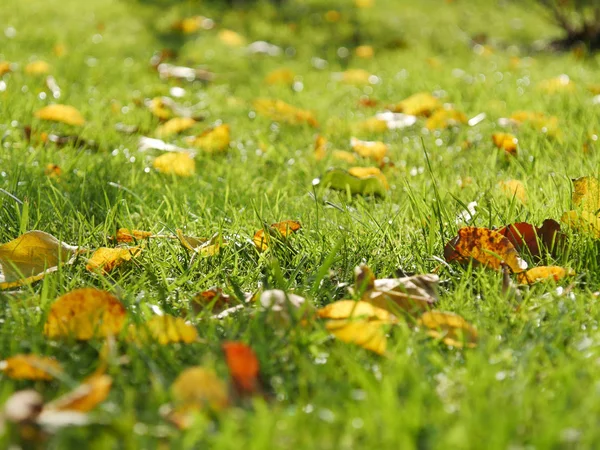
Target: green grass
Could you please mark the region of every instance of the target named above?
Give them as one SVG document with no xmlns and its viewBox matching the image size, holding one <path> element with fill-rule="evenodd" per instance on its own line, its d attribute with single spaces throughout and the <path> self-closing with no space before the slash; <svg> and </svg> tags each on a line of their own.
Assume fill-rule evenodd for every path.
<svg viewBox="0 0 600 450">
<path fill-rule="evenodd" d="M 524 220 L 538 225 L 571 209 L 571 178 L 598 174 L 600 145 L 589 134 L 600 134 L 600 114 L 585 86 L 598 80 L 599 58 L 534 52 L 534 40 L 558 36 L 533 6 L 516 3 L 376 0 L 377 8 L 357 12 L 348 2 L 297 1 L 279 11 L 265 5 L 244 11 L 224 11 L 212 4 L 100 0 L 4 0 L 1 6 L 0 59 L 20 64 L 14 73 L 2 77 L 7 86 L 0 94 L 0 187 L 10 195 L 0 194 L 0 242 L 6 242 L 31 229 L 44 230 L 69 243 L 91 248 L 113 245 L 107 240 L 119 226 L 168 233 L 180 228 L 190 235 L 208 237 L 219 231 L 231 242 L 217 257 L 192 259 L 176 240 L 152 240 L 137 260 L 102 278 L 85 271 L 85 258 L 17 291 L 0 293 L 0 358 L 29 352 L 56 357 L 69 375 L 51 382 L 13 381 L 0 374 L 0 405 L 16 390 L 34 387 L 48 400 L 68 391 L 96 369 L 102 342 L 53 342 L 43 336 L 43 326 L 53 300 L 77 287 L 94 286 L 118 293 L 135 323 L 151 316 L 153 304 L 170 314 L 187 317 L 193 295 L 216 285 L 230 292 L 278 288 L 304 295 L 318 307 L 347 296 L 342 283 L 352 283 L 354 267 L 364 261 L 379 278 L 438 270 L 442 281 L 439 309 L 459 313 L 477 327 L 481 338 L 477 349 L 450 349 L 406 323 L 392 329 L 386 358 L 329 338 L 322 326 L 280 325 L 268 314 L 243 312 L 218 322 L 207 312 L 192 320 L 203 342 L 189 345 L 117 345 L 128 364 L 108 367 L 114 383 L 109 399 L 93 411 L 94 426 L 61 429 L 45 443 L 51 448 L 334 448 L 454 448 L 458 449 L 593 448 L 599 440 L 600 339 L 598 299 L 592 293 L 600 289 L 599 243 L 588 236 L 569 233 L 569 248 L 549 263 L 572 267 L 578 274 L 569 295 L 559 295 L 551 284 L 524 290 L 520 304 L 501 295 L 502 275 L 486 269 L 440 265 L 444 244 L 457 233 L 456 217 L 471 200 L 480 207 L 471 225 L 493 227 Z M 312 155 L 315 129 L 248 117 L 254 98 L 270 96 L 313 111 L 334 147 L 349 150 L 350 125 L 415 92 L 445 91 L 445 100 L 472 117 L 484 111 L 488 117 L 478 126 L 428 133 L 422 120 L 413 128 L 362 137 L 388 142 L 394 167 L 385 170 L 392 189 L 386 198 L 355 197 L 311 185 L 329 166 L 347 167 L 329 158 L 317 163 Z M 174 85 L 187 90 L 181 103 L 201 104 L 206 120 L 196 132 L 220 120 L 231 125 L 233 144 L 227 155 L 197 155 L 197 174 L 187 179 L 164 175 L 151 169 L 156 152 L 137 152 L 137 137 L 115 131 L 116 122 L 138 125 L 150 133 L 159 124 L 139 101 L 168 93 Z M 262 374 L 273 397 L 198 418 L 194 428 L 180 432 L 160 417 L 159 407 L 170 401 L 169 386 L 184 368 L 203 364 L 228 379 L 220 346 L 225 339 L 248 342 L 260 359 Z M 519 110 L 541 111 L 559 117 L 562 139 L 551 139 L 533 128 L 519 128 L 519 157 L 507 159 L 491 144 L 491 133 L 500 130 L 496 120 Z M 59 102 L 76 106 L 88 120 L 81 130 L 34 120 L 33 112 L 49 103 L 44 78 L 25 74 L 23 68 L 33 57 L 48 61 L 62 92 Z M 178 49 L 177 64 L 204 65 L 218 76 L 211 84 L 162 81 L 148 63 L 153 53 L 167 47 Z M 251 238 L 262 225 L 288 219 L 300 220 L 304 229 L 283 245 L 259 255 Z M 251 55 L 225 46 L 216 38 L 219 27 L 234 29 L 251 40 L 268 40 L 288 50 L 278 57 Z M 37 131 L 77 133 L 98 143 L 98 150 L 28 144 L 21 130 L 28 123 Z M 217 29 L 183 37 L 168 31 L 174 19 L 201 13 L 216 20 Z M 379 83 L 363 88 L 332 81 L 332 73 L 361 67 L 381 78 Z M 264 75 L 281 66 L 294 70 L 304 89 L 265 86 Z M 577 86 L 573 93 L 548 95 L 535 88 L 538 82 L 567 73 Z M 527 207 L 507 198 L 495 185 L 510 177 L 525 182 L 529 198 Z M 375 59 L 338 58 L 337 49 L 359 43 L 374 45 Z M 491 55 L 479 55 L 470 47 L 469 37 L 483 32 L 489 35 Z M 43 174 L 47 163 L 58 164 L 64 172 L 58 180 Z M 379 110 L 357 106 L 362 94 L 378 99 Z M 325 23 L 323 14 L 333 8 L 343 12 L 340 23 Z M 314 56 L 329 61 L 322 71 L 310 64 Z M 15 434 L 0 436 L 0 447 L 8 446 Z M 56 43 L 67 47 L 64 57 L 53 54 Z M 469 177 L 473 183 L 463 188 L 456 181 Z M 5 37 L 8 26 L 17 30 L 14 38 Z M 521 66 L 511 66 L 512 56 L 521 57 Z"/>
</svg>

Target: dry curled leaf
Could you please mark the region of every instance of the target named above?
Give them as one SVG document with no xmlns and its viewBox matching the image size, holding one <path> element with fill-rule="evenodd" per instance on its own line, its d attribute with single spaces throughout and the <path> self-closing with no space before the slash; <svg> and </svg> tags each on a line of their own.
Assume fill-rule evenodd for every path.
<svg viewBox="0 0 600 450">
<path fill-rule="evenodd" d="M 171 136 L 180 133 L 189 129 L 193 127 L 197 123 L 194 119 L 190 117 L 176 117 L 169 120 L 157 128 L 155 133 L 158 138 L 163 138 Z"/>
<path fill-rule="evenodd" d="M 189 177 L 195 174 L 196 170 L 196 165 L 193 156 L 186 152 L 173 152 L 171 153 L 166 153 L 157 157 L 153 162 L 153 167 L 158 171 L 165 174 L 170 174 L 185 177 Z"/>
<path fill-rule="evenodd" d="M 519 273 L 523 271 L 527 268 L 527 264 L 519 255 L 517 251 L 509 239 L 500 233 L 486 228 L 468 227 L 460 228 L 457 236 L 447 243 L 444 249 L 444 256 L 447 262 L 455 261 L 462 263 L 468 263 L 473 260 L 483 265 L 497 270 L 501 269 L 503 263 L 509 266 L 513 273 Z"/>
<path fill-rule="evenodd" d="M 285 220 L 285 221 L 274 223 L 269 226 L 266 234 L 264 229 L 256 231 L 253 237 L 253 241 L 256 247 L 260 251 L 264 251 L 268 249 L 271 240 L 271 236 L 286 238 L 293 233 L 297 232 L 298 230 L 302 228 L 300 222 L 293 220 Z"/>
<path fill-rule="evenodd" d="M 227 245 L 220 234 L 216 233 L 209 239 L 203 238 L 199 238 L 183 235 L 183 232 L 179 229 L 176 230 L 177 237 L 184 248 L 199 254 L 202 256 L 213 256 L 219 253 L 222 246 Z"/>
<path fill-rule="evenodd" d="M 134 342 L 145 343 L 151 340 L 157 341 L 159 344 L 164 345 L 181 342 L 186 343 L 191 343 L 196 341 L 198 337 L 197 331 L 195 327 L 184 320 L 184 319 L 164 314 L 166 315 L 155 316 L 146 322 L 138 325 L 130 324 L 129 331 L 129 339 Z"/>
<path fill-rule="evenodd" d="M 195 295 L 191 302 L 191 306 L 194 312 L 197 314 L 208 308 L 214 313 L 219 313 L 232 306 L 232 298 L 219 288 L 212 288 L 210 289 L 199 293 Z"/>
<path fill-rule="evenodd" d="M 473 349 L 477 344 L 478 334 L 475 328 L 459 315 L 453 313 L 438 311 L 428 311 L 423 314 L 418 321 L 418 325 L 427 329 L 427 334 L 433 338 L 442 340 L 446 345 L 461 348 L 465 346 Z"/>
<path fill-rule="evenodd" d="M 85 124 L 85 120 L 79 111 L 72 106 L 59 104 L 53 104 L 42 108 L 35 112 L 34 116 L 39 119 L 64 123 L 77 126 Z"/>
<path fill-rule="evenodd" d="M 507 133 L 500 132 L 492 134 L 492 141 L 496 147 L 503 150 L 508 154 L 515 156 L 517 155 L 518 139 L 514 135 Z"/>
<path fill-rule="evenodd" d="M 47 404 L 42 411 L 42 415 L 52 411 L 66 411 L 89 412 L 108 397 L 112 386 L 112 378 L 104 374 L 96 374 L 89 377 L 85 380 L 77 387 L 72 391 Z"/>
<path fill-rule="evenodd" d="M 539 266 L 518 274 L 517 279 L 520 284 L 532 284 L 541 281 L 557 281 L 568 276 L 574 276 L 575 272 L 572 270 L 557 266 Z"/>
<path fill-rule="evenodd" d="M 46 274 L 57 270 L 59 263 L 71 263 L 78 251 L 77 246 L 72 246 L 60 241 L 50 234 L 35 230 L 26 233 L 7 243 L 0 245 L 0 289 L 7 289 L 30 283 L 41 279 Z"/>
<path fill-rule="evenodd" d="M 44 334 L 50 338 L 74 338 L 78 340 L 87 340 L 97 337 L 113 336 L 119 334 L 124 324 L 126 316 L 126 310 L 119 300 L 113 295 L 107 292 L 93 288 L 80 288 L 72 291 L 58 298 L 52 305 L 44 329 Z"/>
<path fill-rule="evenodd" d="M 4 373 L 7 377 L 14 379 L 41 380 L 50 380 L 54 378 L 54 375 L 63 372 L 60 363 L 53 358 L 32 354 L 19 354 L 8 358 L 0 362 L 0 371 Z"/>
<path fill-rule="evenodd" d="M 389 108 L 392 112 L 401 113 L 416 116 L 423 116 L 427 117 L 442 106 L 438 98 L 435 97 L 429 93 L 424 92 L 414 94 Z"/>
<path fill-rule="evenodd" d="M 94 251 L 91 257 L 86 264 L 86 268 L 88 271 L 106 274 L 110 272 L 125 262 L 130 260 L 136 257 L 140 254 L 142 249 L 140 247 L 118 248 L 113 248 L 101 247 Z"/>
<path fill-rule="evenodd" d="M 324 319 L 331 319 L 335 320 L 348 319 L 358 319 L 371 320 L 388 323 L 396 323 L 396 317 L 388 311 L 364 301 L 344 300 L 339 300 L 319 309 L 317 312 L 318 317 Z"/>
<path fill-rule="evenodd" d="M 189 138 L 187 141 L 190 146 L 201 149 L 207 153 L 215 153 L 224 152 L 229 149 L 231 139 L 230 136 L 230 126 L 226 124 L 222 124 L 208 129 L 198 136 Z"/>
<path fill-rule="evenodd" d="M 272 99 L 257 99 L 252 103 L 257 113 L 275 121 L 279 121 L 293 125 L 307 124 L 314 127 L 318 127 L 318 123 L 310 111 L 299 109 L 280 100 Z"/>
<path fill-rule="evenodd" d="M 247 345 L 241 342 L 230 341 L 224 343 L 222 346 L 229 371 L 235 390 L 238 396 L 243 397 L 262 393 L 262 388 L 259 377 L 260 367 L 258 359 L 252 349 Z"/>
</svg>

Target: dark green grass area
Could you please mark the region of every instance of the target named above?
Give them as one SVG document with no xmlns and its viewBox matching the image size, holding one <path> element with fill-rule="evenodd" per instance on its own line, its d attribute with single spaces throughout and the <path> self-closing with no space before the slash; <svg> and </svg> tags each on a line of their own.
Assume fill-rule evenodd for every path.
<svg viewBox="0 0 600 450">
<path fill-rule="evenodd" d="M 470 226 L 497 227 L 522 220 L 538 225 L 571 209 L 572 178 L 599 173 L 600 110 L 586 86 L 600 82 L 599 57 L 537 52 L 537 40 L 558 35 L 534 6 L 520 2 L 466 2 L 375 0 L 375 8 L 360 10 L 349 1 L 297 0 L 279 10 L 263 3 L 246 10 L 223 10 L 214 2 L 158 2 L 123 0 L 4 0 L 0 6 L 0 59 L 19 64 L 15 71 L 1 78 L 0 105 L 0 243 L 8 242 L 28 230 L 41 229 L 68 243 L 89 248 L 114 245 L 108 239 L 120 226 L 172 235 L 177 228 L 192 236 L 209 237 L 218 231 L 230 242 L 216 257 L 192 259 L 176 240 L 150 240 L 139 258 L 102 278 L 85 270 L 85 257 L 32 285 L 0 294 L 0 358 L 30 352 L 54 357 L 64 365 L 66 376 L 51 382 L 13 381 L 0 374 L 0 404 L 18 389 L 35 388 L 48 400 L 68 391 L 96 369 L 102 342 L 55 342 L 43 337 L 43 326 L 53 300 L 77 287 L 94 286 L 117 293 L 135 323 L 150 317 L 154 305 L 171 314 L 188 318 L 193 295 L 216 285 L 230 292 L 275 288 L 303 295 L 318 307 L 345 297 L 355 266 L 365 262 L 379 278 L 437 270 L 442 280 L 439 309 L 458 313 L 477 327 L 481 340 L 475 349 L 451 349 L 417 331 L 409 320 L 390 331 L 387 358 L 330 338 L 322 327 L 308 329 L 298 323 L 282 326 L 269 313 L 245 311 L 217 321 L 208 311 L 192 319 L 202 342 L 186 345 L 117 345 L 126 363 L 107 369 L 114 381 L 110 397 L 93 412 L 94 425 L 61 429 L 44 444 L 50 448 L 316 448 L 320 449 L 381 448 L 508 449 L 595 448 L 600 438 L 600 311 L 595 293 L 600 288 L 598 240 L 566 230 L 570 245 L 554 259 L 546 256 L 543 262 L 573 268 L 577 273 L 566 293 L 549 284 L 524 289 L 519 303 L 502 295 L 502 275 L 487 269 L 443 265 L 443 246 L 465 224 L 456 218 L 471 201 L 479 204 Z M 349 150 L 351 125 L 414 93 L 435 92 L 470 118 L 485 111 L 487 118 L 478 125 L 428 132 L 422 119 L 412 128 L 360 136 L 389 143 L 391 167 L 385 170 L 391 189 L 385 198 L 352 196 L 311 183 L 329 168 L 349 166 L 330 157 L 316 162 L 312 151 L 316 132 L 325 135 L 337 149 Z M 158 409 L 171 400 L 169 386 L 182 370 L 193 365 L 209 366 L 228 379 L 220 345 L 227 339 L 249 342 L 260 360 L 262 375 L 274 400 L 258 400 L 211 415 L 200 415 L 191 430 L 179 431 L 163 419 Z M 138 135 L 125 135 L 114 129 L 117 123 L 136 125 L 149 136 L 159 123 L 143 105 L 143 99 L 166 95 L 175 85 L 186 89 L 181 104 L 198 105 L 206 119 L 193 132 L 223 121 L 232 127 L 232 146 L 226 155 L 197 154 L 195 176 L 183 178 L 156 173 L 151 162 L 160 152 L 138 152 Z M 492 145 L 491 133 L 502 130 L 497 121 L 521 109 L 558 116 L 562 136 L 554 139 L 529 126 L 518 129 L 519 156 L 510 159 Z M 32 113 L 51 102 L 44 76 L 27 75 L 22 68 L 34 58 L 47 61 L 62 92 L 59 102 L 77 107 L 88 121 L 80 128 L 35 120 Z M 217 75 L 212 83 L 161 81 L 149 60 L 163 48 L 177 48 L 176 64 L 204 67 Z M 273 97 L 314 112 L 321 128 L 285 125 L 253 114 L 252 100 Z M 264 225 L 288 219 L 299 220 L 304 228 L 284 244 L 259 254 L 252 243 L 253 233 Z M 22 131 L 29 124 L 37 131 L 80 135 L 97 143 L 97 149 L 27 143 Z M 216 37 L 222 28 L 235 30 L 249 41 L 264 40 L 281 46 L 280 56 L 250 55 L 242 48 L 229 48 Z M 183 36 L 169 29 L 175 20 L 200 13 L 215 20 L 216 29 Z M 378 83 L 356 87 L 336 81 L 334 74 L 352 68 L 363 68 L 378 77 Z M 576 86 L 574 92 L 548 94 L 537 88 L 540 81 L 567 74 Z M 528 191 L 527 206 L 507 197 L 496 185 L 506 179 L 521 179 Z M 264 76 L 282 66 L 296 72 L 296 88 L 265 85 Z M 352 56 L 355 45 L 373 45 L 376 57 L 365 60 Z M 363 95 L 379 100 L 377 109 L 358 106 Z M 341 11 L 341 21 L 332 23 L 323 18 L 329 9 Z M 63 169 L 59 179 L 45 175 L 48 163 Z M 14 435 L 0 436 L 0 447 L 8 447 Z M 488 43 L 476 44 L 472 38 L 485 33 Z M 55 45 L 64 45 L 65 55 L 56 56 Z"/>
</svg>

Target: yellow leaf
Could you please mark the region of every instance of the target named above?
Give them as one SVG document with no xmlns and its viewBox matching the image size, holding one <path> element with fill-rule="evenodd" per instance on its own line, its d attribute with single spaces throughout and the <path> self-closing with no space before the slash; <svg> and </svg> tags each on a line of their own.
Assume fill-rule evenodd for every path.
<svg viewBox="0 0 600 450">
<path fill-rule="evenodd" d="M 12 64 L 6 61 L 2 61 L 1 63 L 0 61 L 0 77 L 7 73 L 11 72 L 12 70 L 11 65 Z"/>
<path fill-rule="evenodd" d="M 56 271 L 59 263 L 69 263 L 72 258 L 78 251 L 77 247 L 69 245 L 44 232 L 35 230 L 28 232 L 13 240 L 0 246 L 0 289 L 12 288 L 39 280 L 47 273 Z"/>
<path fill-rule="evenodd" d="M 155 235 L 150 232 L 139 230 L 132 230 L 125 228 L 121 228 L 117 230 L 115 238 L 117 242 L 122 243 L 127 243 L 141 240 L 149 238 Z"/>
<path fill-rule="evenodd" d="M 265 77 L 264 82 L 269 85 L 287 85 L 291 86 L 294 82 L 295 74 L 293 71 L 288 68 L 280 68 L 272 71 Z"/>
<path fill-rule="evenodd" d="M 193 146 L 201 149 L 208 153 L 213 153 L 224 152 L 230 147 L 230 126 L 226 124 L 222 124 L 213 128 L 208 129 L 198 136 L 188 139 L 188 143 Z"/>
<path fill-rule="evenodd" d="M 229 403 L 227 385 L 211 370 L 198 366 L 183 370 L 171 387 L 171 392 L 175 402 L 179 407 L 186 406 L 196 409 L 208 408 L 218 411 L 227 407 Z"/>
<path fill-rule="evenodd" d="M 370 167 L 365 168 L 361 167 L 353 167 L 347 171 L 342 169 L 334 168 L 327 171 L 320 181 L 325 187 L 346 191 L 348 189 L 350 193 L 362 195 L 376 195 L 385 196 L 389 186 L 385 177 L 378 168 Z"/>
<path fill-rule="evenodd" d="M 188 177 L 194 175 L 196 171 L 195 159 L 187 152 L 171 152 L 158 156 L 153 162 L 153 167 L 158 171 L 165 174 L 171 174 L 183 177 Z"/>
<path fill-rule="evenodd" d="M 180 229 L 176 229 L 176 233 L 178 238 L 183 247 L 191 251 L 193 251 L 203 256 L 213 256 L 219 253 L 221 246 L 227 245 L 218 232 L 209 239 L 192 237 L 184 235 Z"/>
<path fill-rule="evenodd" d="M 93 410 L 96 406 L 104 401 L 108 396 L 110 392 L 112 384 L 112 378 L 104 374 L 97 374 L 90 377 L 72 391 L 47 404 L 44 408 L 44 413 L 51 411 L 68 411 L 87 412 Z"/>
<path fill-rule="evenodd" d="M 420 116 L 430 116 L 433 112 L 441 107 L 440 100 L 426 92 L 422 92 L 414 94 L 395 105 L 391 106 L 390 109 L 394 112 L 401 112 L 409 115 Z"/>
<path fill-rule="evenodd" d="M 575 272 L 572 270 L 557 266 L 539 266 L 531 269 L 525 272 L 518 274 L 517 279 L 520 284 L 532 284 L 541 281 L 557 281 L 568 276 L 574 276 Z"/>
<path fill-rule="evenodd" d="M 115 296 L 107 292 L 93 288 L 80 288 L 72 291 L 60 297 L 53 303 L 44 328 L 44 334 L 50 338 L 72 337 L 79 340 L 87 340 L 97 337 L 104 337 L 116 335 L 120 332 L 124 324 L 126 316 L 125 308 Z"/>
<path fill-rule="evenodd" d="M 26 74 L 31 75 L 44 75 L 49 73 L 52 67 L 48 63 L 44 61 L 39 60 L 30 63 L 26 65 L 24 70 Z"/>
<path fill-rule="evenodd" d="M 156 131 L 156 136 L 160 138 L 164 138 L 181 132 L 189 129 L 193 127 L 196 123 L 194 119 L 187 117 L 178 117 L 169 120 L 165 123 L 158 127 Z"/>
<path fill-rule="evenodd" d="M 600 210 L 600 185 L 597 178 L 590 176 L 585 176 L 573 180 L 573 186 L 574 190 L 572 196 L 573 204 L 596 216 Z"/>
<path fill-rule="evenodd" d="M 258 114 L 265 116 L 275 121 L 279 121 L 294 125 L 306 123 L 314 127 L 318 127 L 318 123 L 310 111 L 299 109 L 280 100 L 266 99 L 256 99 L 253 103 L 254 108 Z"/>
<path fill-rule="evenodd" d="M 362 46 L 358 46 L 355 50 L 355 54 L 358 58 L 367 59 L 373 58 L 374 54 L 374 50 L 372 46 L 368 45 L 360 45 Z"/>
<path fill-rule="evenodd" d="M 170 106 L 165 101 L 164 97 L 156 97 L 152 99 L 147 103 L 148 108 L 153 115 L 159 119 L 163 120 L 167 120 L 172 118 L 174 114 Z"/>
<path fill-rule="evenodd" d="M 169 315 L 163 315 L 153 317 L 144 324 L 136 325 L 132 324 L 129 328 L 129 339 L 139 343 L 144 343 L 150 340 L 154 340 L 163 345 L 180 342 L 187 343 L 191 343 L 197 340 L 198 336 L 196 328 L 182 319 Z"/>
<path fill-rule="evenodd" d="M 494 144 L 497 148 L 502 149 L 507 153 L 513 155 L 517 155 L 517 150 L 518 140 L 513 134 L 498 132 L 500 133 L 492 133 L 492 139 Z"/>
<path fill-rule="evenodd" d="M 518 180 L 504 180 L 506 181 L 501 181 L 497 184 L 500 188 L 509 199 L 515 198 L 519 200 L 524 206 L 527 202 L 527 192 L 522 182 Z"/>
<path fill-rule="evenodd" d="M 531 125 L 536 129 L 551 136 L 558 137 L 562 136 L 559 127 L 558 117 L 554 116 L 548 116 L 543 113 L 526 111 L 519 111 L 514 113 L 510 116 L 510 120 L 516 124 L 521 125 L 526 123 Z"/>
<path fill-rule="evenodd" d="M 576 211 L 572 210 L 564 213 L 561 218 L 561 221 L 577 231 L 582 231 L 592 235 L 596 238 L 600 238 L 600 218 L 594 214 L 587 211 Z"/>
<path fill-rule="evenodd" d="M 326 329 L 338 339 L 344 342 L 351 343 L 357 345 L 381 355 L 385 354 L 387 342 L 387 338 L 385 334 L 385 322 L 370 321 L 358 320 L 360 321 L 344 320 L 332 320 L 325 322 Z"/>
<path fill-rule="evenodd" d="M 332 157 L 337 160 L 343 161 L 352 164 L 356 163 L 357 159 L 354 155 L 354 154 L 346 151 L 338 150 L 334 150 L 332 153 Z"/>
<path fill-rule="evenodd" d="M 379 119 L 376 117 L 373 117 L 357 123 L 352 127 L 352 130 L 357 133 L 381 133 L 385 132 L 389 130 L 388 124 L 385 120 Z"/>
<path fill-rule="evenodd" d="M 19 354 L 0 362 L 0 371 L 10 378 L 15 379 L 40 380 L 51 380 L 55 374 L 62 372 L 62 366 L 53 358 L 46 357 L 33 354 Z"/>
<path fill-rule="evenodd" d="M 477 344 L 478 334 L 475 328 L 459 315 L 453 313 L 438 311 L 427 311 L 419 319 L 418 324 L 428 329 L 427 334 L 436 339 L 441 339 L 446 345 L 461 348 L 465 345 L 470 348 L 474 348 Z"/>
<path fill-rule="evenodd" d="M 563 92 L 572 92 L 576 89 L 574 84 L 567 75 L 564 74 L 557 77 L 550 79 L 542 81 L 538 85 L 538 89 L 547 93 L 553 94 Z"/>
<path fill-rule="evenodd" d="M 383 161 L 388 151 L 388 147 L 385 143 L 378 141 L 363 141 L 353 137 L 351 139 L 351 145 L 354 152 L 363 157 L 372 159 L 379 163 Z"/>
<path fill-rule="evenodd" d="M 348 173 L 353 176 L 360 179 L 367 179 L 371 177 L 374 177 L 378 179 L 383 187 L 387 190 L 389 189 L 389 185 L 385 176 L 378 167 L 353 167 L 348 169 Z"/>
<path fill-rule="evenodd" d="M 325 137 L 321 135 L 317 135 L 315 139 L 314 150 L 314 155 L 316 160 L 319 161 L 325 158 L 326 154 L 327 154 L 326 149 L 327 149 L 328 141 Z"/>
<path fill-rule="evenodd" d="M 370 8 L 374 6 L 375 0 L 354 0 L 355 6 L 359 8 Z"/>
<path fill-rule="evenodd" d="M 264 251 L 268 248 L 270 241 L 270 235 L 274 233 L 284 238 L 299 230 L 301 226 L 300 222 L 292 220 L 287 220 L 275 223 L 270 225 L 267 235 L 264 229 L 259 230 L 254 234 L 253 241 L 256 247 L 260 251 Z"/>
<path fill-rule="evenodd" d="M 397 319 L 390 312 L 364 301 L 344 300 L 339 300 L 328 305 L 318 310 L 317 313 L 319 318 L 332 319 L 338 320 L 343 319 L 355 319 L 359 318 L 369 320 L 374 320 L 378 322 L 395 323 Z"/>
<path fill-rule="evenodd" d="M 218 34 L 219 40 L 225 44 L 231 47 L 240 47 L 246 44 L 246 40 L 244 37 L 237 33 L 231 30 L 226 29 L 222 29 Z"/>
<path fill-rule="evenodd" d="M 141 247 L 119 248 L 111 248 L 101 247 L 94 252 L 86 265 L 86 270 L 94 272 L 99 272 L 106 274 L 110 272 L 115 268 L 121 265 L 123 262 L 128 261 L 137 256 L 141 251 Z"/>
<path fill-rule="evenodd" d="M 81 125 L 85 124 L 85 120 L 79 111 L 72 106 L 59 104 L 53 104 L 42 108 L 35 112 L 34 116 L 40 119 L 44 120 L 60 122 L 71 125 Z"/>
<path fill-rule="evenodd" d="M 454 126 L 467 123 L 467 116 L 463 113 L 459 111 L 452 109 L 438 109 L 427 119 L 426 124 L 427 129 L 432 130 L 441 129 L 445 129 Z"/>
<path fill-rule="evenodd" d="M 347 84 L 357 85 L 361 85 L 370 84 L 371 80 L 372 74 L 363 69 L 349 69 L 341 74 L 341 81 Z"/>
</svg>

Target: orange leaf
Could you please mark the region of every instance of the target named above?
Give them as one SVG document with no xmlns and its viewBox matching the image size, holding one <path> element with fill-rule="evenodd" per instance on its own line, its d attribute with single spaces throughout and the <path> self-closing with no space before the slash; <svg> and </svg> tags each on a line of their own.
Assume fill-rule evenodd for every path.
<svg viewBox="0 0 600 450">
<path fill-rule="evenodd" d="M 107 292 L 93 288 L 80 288 L 72 291 L 58 298 L 52 305 L 44 329 L 44 334 L 50 338 L 73 337 L 79 340 L 87 340 L 97 337 L 105 337 L 119 334 L 125 322 L 126 312 L 123 306 L 115 296 Z"/>
<path fill-rule="evenodd" d="M 212 313 L 218 313 L 232 306 L 231 297 L 223 292 L 221 288 L 212 288 L 196 295 L 193 299 L 191 305 L 195 313 L 199 313 L 207 307 L 212 305 Z"/>
<path fill-rule="evenodd" d="M 112 378 L 104 374 L 97 374 L 88 378 L 80 385 L 72 391 L 53 401 L 44 407 L 44 413 L 51 411 L 69 411 L 86 412 L 90 411 L 106 399 L 110 392 L 112 384 Z"/>
<path fill-rule="evenodd" d="M 259 362 L 253 350 L 248 346 L 241 342 L 230 341 L 224 343 L 222 347 L 225 354 L 226 362 L 235 388 L 238 395 L 243 396 L 257 394 L 262 390 L 259 378 L 259 371 L 260 369 Z"/>
<path fill-rule="evenodd" d="M 444 249 L 444 256 L 446 261 L 450 262 L 455 260 L 460 263 L 467 263 L 472 260 L 474 260 L 483 265 L 500 271 L 503 262 L 507 264 L 515 274 L 524 271 L 527 267 L 527 263 L 521 259 L 517 251 L 511 242 L 503 235 L 495 231 L 486 228 L 466 227 L 460 229 L 457 236 L 447 243 Z"/>
<path fill-rule="evenodd" d="M 152 232 L 143 231 L 139 230 L 132 230 L 125 228 L 121 228 L 117 230 L 115 238 L 117 242 L 122 243 L 128 243 L 145 239 L 149 238 L 153 236 Z"/>
<path fill-rule="evenodd" d="M 10 378 L 15 379 L 40 380 L 51 380 L 54 374 L 62 372 L 62 366 L 53 358 L 46 357 L 33 354 L 20 354 L 8 358 L 4 361 L 0 361 L 0 371 Z"/>
<path fill-rule="evenodd" d="M 492 139 L 494 144 L 497 148 L 502 149 L 507 153 L 511 155 L 516 156 L 517 152 L 518 139 L 513 135 L 508 133 L 499 132 L 492 134 Z"/>
<path fill-rule="evenodd" d="M 265 235 L 265 230 L 263 229 L 259 230 L 254 234 L 253 241 L 256 247 L 260 251 L 264 251 L 268 248 L 270 240 L 270 235 L 273 234 L 277 235 L 277 232 L 281 237 L 285 238 L 299 230 L 301 226 L 300 222 L 292 220 L 286 220 L 278 223 L 271 224 L 268 230 L 270 232 Z"/>
</svg>

